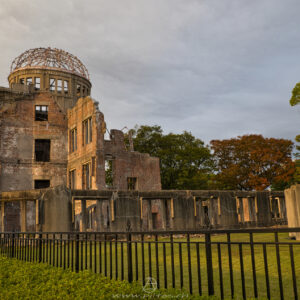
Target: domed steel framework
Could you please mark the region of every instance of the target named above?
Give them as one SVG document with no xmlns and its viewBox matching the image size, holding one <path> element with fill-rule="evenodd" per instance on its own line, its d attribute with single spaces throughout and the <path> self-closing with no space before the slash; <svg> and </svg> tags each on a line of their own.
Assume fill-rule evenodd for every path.
<svg viewBox="0 0 300 300">
<path fill-rule="evenodd" d="M 50 48 L 36 48 L 28 50 L 24 52 L 20 55 L 14 59 L 11 65 L 11 73 L 19 69 L 30 67 L 35 68 L 41 67 L 44 68 L 57 69 L 77 74 L 89 80 L 89 74 L 87 69 L 79 59 L 75 56 L 63 50 L 49 47 Z"/>
</svg>

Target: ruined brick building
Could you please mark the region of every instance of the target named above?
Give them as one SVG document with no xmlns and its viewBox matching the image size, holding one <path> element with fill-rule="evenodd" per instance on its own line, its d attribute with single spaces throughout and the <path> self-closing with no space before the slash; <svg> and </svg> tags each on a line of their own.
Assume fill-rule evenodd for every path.
<svg viewBox="0 0 300 300">
<path fill-rule="evenodd" d="M 8 79 L 9 83 L 9 88 L 0 87 L 0 191 L 35 189 L 66 185 L 73 189 L 92 189 L 101 190 L 109 188 L 128 190 L 142 189 L 147 190 L 161 190 L 159 160 L 146 154 L 139 153 L 125 147 L 123 131 L 117 130 L 111 130 L 109 134 L 110 140 L 105 140 L 106 125 L 103 114 L 98 107 L 98 103 L 90 97 L 92 85 L 90 81 L 88 71 L 78 58 L 62 50 L 47 48 L 37 48 L 26 51 L 13 61 Z"/>
</svg>

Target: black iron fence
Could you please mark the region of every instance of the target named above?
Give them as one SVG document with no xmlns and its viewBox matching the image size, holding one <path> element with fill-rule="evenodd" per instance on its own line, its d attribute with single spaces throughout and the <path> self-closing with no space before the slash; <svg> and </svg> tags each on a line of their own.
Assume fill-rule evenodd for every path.
<svg viewBox="0 0 300 300">
<path fill-rule="evenodd" d="M 88 232 L 82 233 L 66 232 L 46 233 L 36 232 L 28 233 L 10 232 L 0 233 L 0 254 L 26 261 L 44 263 L 78 272 L 85 269 L 89 269 L 96 273 L 100 273 L 111 278 L 131 281 L 139 281 L 144 285 L 151 282 L 152 286 L 159 288 L 175 288 L 187 290 L 192 294 L 207 295 L 216 295 L 221 298 L 259 298 L 298 299 L 298 285 L 297 279 L 300 275 L 300 259 L 299 242 L 292 237 L 300 234 L 300 228 L 219 230 L 152 232 Z"/>
</svg>

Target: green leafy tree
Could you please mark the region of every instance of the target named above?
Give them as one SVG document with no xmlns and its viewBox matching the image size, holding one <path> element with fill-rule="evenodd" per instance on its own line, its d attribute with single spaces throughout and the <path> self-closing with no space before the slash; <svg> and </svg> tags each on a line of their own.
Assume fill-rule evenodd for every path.
<svg viewBox="0 0 300 300">
<path fill-rule="evenodd" d="M 294 183 L 300 183 L 300 144 L 299 146 L 300 140 L 300 135 L 298 135 L 295 137 L 295 141 L 299 144 L 296 144 L 296 148 L 297 152 L 295 153 L 296 161 L 295 160 L 296 167 L 294 175 Z M 290 100 L 290 105 L 293 106 L 294 106 L 300 103 L 300 82 L 296 84 L 292 92 L 292 96 Z"/>
<path fill-rule="evenodd" d="M 213 180 L 213 162 L 209 147 L 205 146 L 204 142 L 196 138 L 189 132 L 184 131 L 182 134 L 175 134 L 171 133 L 164 135 L 161 127 L 157 125 L 151 126 L 141 125 L 143 126 L 137 126 L 130 131 L 133 139 L 134 149 L 139 152 L 148 153 L 152 156 L 158 157 L 160 160 L 162 187 L 164 189 L 208 189 Z"/>
</svg>

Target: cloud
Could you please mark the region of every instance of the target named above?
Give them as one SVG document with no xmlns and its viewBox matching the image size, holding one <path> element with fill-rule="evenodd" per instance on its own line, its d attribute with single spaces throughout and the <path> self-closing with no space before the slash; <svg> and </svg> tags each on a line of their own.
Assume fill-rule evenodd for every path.
<svg viewBox="0 0 300 300">
<path fill-rule="evenodd" d="M 61 48 L 79 57 L 88 68 L 93 86 L 92 96 L 100 102 L 100 109 L 104 112 L 109 128 L 131 127 L 137 124 L 160 124 L 166 132 L 180 132 L 187 130 L 208 142 L 212 139 L 221 139 L 249 133 L 260 133 L 264 135 L 293 139 L 299 132 L 299 109 L 290 108 L 288 102 L 292 88 L 300 79 L 299 53 L 300 47 L 298 12 L 300 8 L 300 2 L 296 0 L 256 0 L 252 1 L 230 0 L 219 1 L 215 0 L 169 0 L 157 1 L 135 0 L 118 1 L 90 0 L 85 1 L 73 0 L 44 2 L 17 0 L 9 2 L 0 0 L 0 43 L 1 47 L 0 66 L 0 85 L 6 86 L 11 60 L 29 48 L 48 46 Z"/>
</svg>

